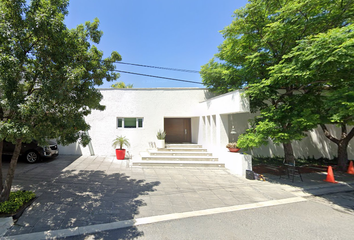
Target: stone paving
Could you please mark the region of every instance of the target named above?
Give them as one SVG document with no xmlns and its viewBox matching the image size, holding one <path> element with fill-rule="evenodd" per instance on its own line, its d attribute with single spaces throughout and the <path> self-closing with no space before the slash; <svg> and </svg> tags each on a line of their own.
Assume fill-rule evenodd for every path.
<svg viewBox="0 0 354 240">
<path fill-rule="evenodd" d="M 119 161 L 111 156 L 66 156 L 62 155 L 55 159 L 33 164 L 20 162 L 17 167 L 13 187 L 16 189 L 33 190 L 38 197 L 32 205 L 25 211 L 21 217 L 7 232 L 4 236 L 14 236 L 22 234 L 64 229 L 110 223 L 115 223 L 121 221 L 168 214 L 190 212 L 208 209 L 263 202 L 274 200 L 290 199 L 295 196 L 307 196 L 317 191 L 336 187 L 342 190 L 353 190 L 354 182 L 354 175 L 343 174 L 338 178 L 350 184 L 330 184 L 323 181 L 326 175 L 303 175 L 305 182 L 300 182 L 298 178 L 293 184 L 289 179 L 266 175 L 267 181 L 253 181 L 231 174 L 226 168 L 209 168 L 147 167 L 132 167 L 129 161 Z M 6 162 L 3 169 L 6 170 Z"/>
<path fill-rule="evenodd" d="M 131 167 L 128 161 L 118 161 L 114 157 L 60 156 L 56 159 L 35 164 L 19 163 L 16 173 L 14 184 L 14 188 L 34 191 L 38 197 L 35 201 L 24 213 L 14 226 L 7 231 L 6 236 L 92 225 L 166 214 L 186 212 L 281 199 L 293 197 L 292 193 L 267 182 L 252 181 L 230 174 L 226 168 L 188 168 L 154 167 Z"/>
</svg>

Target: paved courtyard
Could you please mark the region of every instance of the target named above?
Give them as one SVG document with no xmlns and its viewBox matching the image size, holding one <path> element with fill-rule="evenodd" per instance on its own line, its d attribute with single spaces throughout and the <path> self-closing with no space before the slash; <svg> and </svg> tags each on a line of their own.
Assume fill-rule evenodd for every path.
<svg viewBox="0 0 354 240">
<path fill-rule="evenodd" d="M 25 211 L 21 217 L 7 232 L 5 236 L 13 236 L 15 240 L 17 235 L 63 229 L 73 229 L 80 227 L 119 222 L 178 213 L 191 213 L 211 209 L 223 208 L 276 201 L 286 201 L 301 196 L 308 196 L 298 187 L 304 184 L 309 187 L 309 192 L 320 189 L 319 184 L 330 186 L 322 180 L 302 182 L 297 181 L 293 184 L 287 179 L 270 178 L 266 181 L 253 181 L 231 174 L 226 168 L 182 168 L 160 167 L 131 167 L 128 161 L 119 161 L 111 156 L 106 157 L 90 156 L 66 156 L 62 155 L 55 159 L 33 164 L 19 162 L 14 182 L 14 188 L 34 191 L 38 197 L 32 205 Z M 343 187 L 353 188 L 349 184 Z"/>
<path fill-rule="evenodd" d="M 253 182 L 231 174 L 225 168 L 182 168 L 146 167 L 129 167 L 129 161 L 119 161 L 112 157 L 60 156 L 56 159 L 35 164 L 19 163 L 16 173 L 14 184 L 15 188 L 35 191 L 38 197 L 32 206 L 28 208 L 14 226 L 8 231 L 7 235 L 13 235 L 50 230 L 54 230 L 98 224 L 173 213 L 185 212 L 265 201 L 292 197 L 292 194 L 267 182 Z"/>
</svg>

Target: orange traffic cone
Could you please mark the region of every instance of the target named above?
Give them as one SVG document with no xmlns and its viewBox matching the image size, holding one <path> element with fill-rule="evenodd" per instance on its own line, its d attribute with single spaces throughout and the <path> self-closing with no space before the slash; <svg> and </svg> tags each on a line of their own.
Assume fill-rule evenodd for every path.
<svg viewBox="0 0 354 240">
<path fill-rule="evenodd" d="M 353 160 L 352 162 L 351 160 L 347 171 L 348 174 L 354 174 Z"/>
<path fill-rule="evenodd" d="M 328 171 L 326 180 L 323 180 L 331 183 L 338 183 L 334 180 L 334 176 L 333 171 L 331 166 L 328 166 Z"/>
</svg>

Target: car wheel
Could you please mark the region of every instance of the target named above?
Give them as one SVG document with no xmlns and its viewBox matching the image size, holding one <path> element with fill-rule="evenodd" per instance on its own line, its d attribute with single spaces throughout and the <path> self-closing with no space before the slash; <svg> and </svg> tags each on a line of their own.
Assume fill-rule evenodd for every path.
<svg viewBox="0 0 354 240">
<path fill-rule="evenodd" d="M 39 154 L 37 152 L 33 151 L 28 151 L 25 156 L 26 161 L 29 163 L 36 163 L 34 162 L 38 161 L 39 157 Z"/>
</svg>

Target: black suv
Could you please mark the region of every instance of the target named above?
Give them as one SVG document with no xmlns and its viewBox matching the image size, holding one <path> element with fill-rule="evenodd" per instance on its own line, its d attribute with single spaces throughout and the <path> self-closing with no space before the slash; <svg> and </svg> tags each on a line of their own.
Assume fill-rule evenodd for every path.
<svg viewBox="0 0 354 240">
<path fill-rule="evenodd" d="M 54 157 L 58 156 L 59 152 L 58 147 L 56 143 L 52 141 L 48 141 L 48 145 L 44 147 L 38 145 L 38 144 L 35 140 L 30 143 L 22 143 L 22 147 L 21 150 L 20 155 L 24 156 L 26 161 L 29 163 L 33 163 L 37 162 L 40 158 L 47 158 Z M 12 155 L 15 147 L 15 145 L 9 142 L 4 141 L 3 146 L 3 154 L 6 155 Z"/>
</svg>

